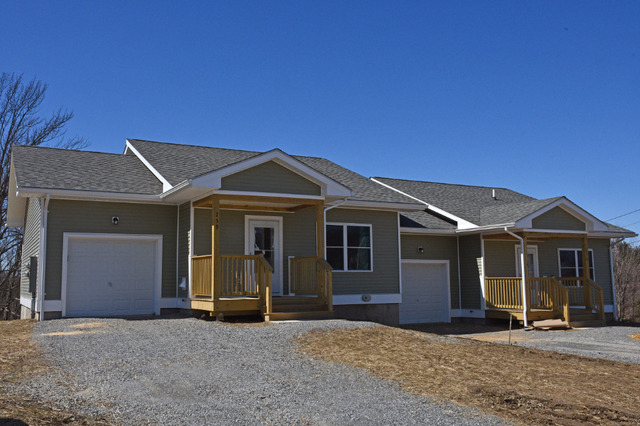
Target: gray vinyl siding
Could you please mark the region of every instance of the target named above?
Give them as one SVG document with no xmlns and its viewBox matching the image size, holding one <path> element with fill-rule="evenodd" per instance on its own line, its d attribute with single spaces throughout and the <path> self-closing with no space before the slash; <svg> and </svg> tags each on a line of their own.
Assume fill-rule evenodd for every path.
<svg viewBox="0 0 640 426">
<path fill-rule="evenodd" d="M 316 214 L 314 206 L 292 213 L 280 214 L 269 212 L 264 212 L 229 210 L 221 210 L 220 219 L 220 235 L 221 255 L 245 254 L 245 216 L 283 217 L 283 263 L 282 267 L 283 289 L 286 295 L 288 288 L 288 256 L 303 257 L 316 256 Z M 211 210 L 197 208 L 194 212 L 194 255 L 203 255 L 211 253 Z"/>
<path fill-rule="evenodd" d="M 178 209 L 174 206 L 143 204 L 58 200 L 50 200 L 49 207 L 47 234 L 47 249 L 46 282 L 45 298 L 49 300 L 56 300 L 61 298 L 63 232 L 135 234 L 159 234 L 163 236 L 162 257 L 162 297 L 176 297 L 176 237 L 177 215 Z M 118 225 L 113 225 L 111 221 L 112 216 L 118 216 L 120 220 Z"/>
<path fill-rule="evenodd" d="M 481 309 L 481 286 L 480 279 L 482 267 L 481 248 L 481 240 L 479 235 L 459 237 L 460 251 L 460 272 L 462 309 Z"/>
<path fill-rule="evenodd" d="M 580 220 L 559 207 L 555 207 L 547 212 L 533 219 L 532 222 L 533 228 L 540 229 L 552 229 L 575 230 L 585 230 L 585 223 Z"/>
<path fill-rule="evenodd" d="M 451 309 L 459 309 L 459 292 L 458 271 L 457 248 L 457 237 L 435 236 L 411 235 L 401 235 L 401 253 L 402 259 L 435 260 L 449 260 L 449 265 Z M 424 248 L 423 254 L 418 251 L 419 246 Z"/>
<path fill-rule="evenodd" d="M 334 294 L 399 294 L 399 258 L 398 235 L 398 217 L 396 212 L 366 210 L 344 209 L 336 208 L 327 212 L 327 222 L 368 224 L 372 225 L 373 259 L 373 272 L 333 272 L 333 286 Z"/>
<path fill-rule="evenodd" d="M 373 232 L 373 272 L 333 272 L 334 294 L 364 294 L 399 293 L 399 266 L 397 213 L 367 210 L 333 209 L 327 212 L 327 222 L 337 222 L 371 224 Z M 220 234 L 221 254 L 244 254 L 245 236 L 245 215 L 279 216 L 283 217 L 283 287 L 286 293 L 288 280 L 287 256 L 303 257 L 316 255 L 316 224 L 315 209 L 310 207 L 293 213 L 283 214 L 229 210 L 222 210 L 220 218 Z M 194 255 L 211 254 L 211 209 L 194 209 Z"/>
<path fill-rule="evenodd" d="M 37 198 L 29 198 L 27 208 L 24 231 L 24 237 L 23 241 L 21 263 L 22 267 L 21 272 L 21 288 L 20 295 L 26 297 L 31 297 L 31 293 L 29 293 L 29 283 L 30 279 L 25 275 L 28 270 L 27 265 L 30 261 L 31 256 L 39 256 L 40 232 L 41 214 L 42 210 L 41 205 L 41 199 Z"/>
<path fill-rule="evenodd" d="M 178 283 L 180 283 L 183 278 L 188 282 L 188 278 L 190 233 L 190 203 L 185 203 L 180 205 L 178 211 Z M 188 290 L 182 290 L 178 289 L 178 293 L 179 297 L 188 297 Z"/>
<path fill-rule="evenodd" d="M 222 189 L 227 190 L 257 192 L 284 193 L 310 195 L 321 195 L 321 188 L 316 184 L 286 168 L 277 164 L 273 161 L 269 161 L 240 172 L 227 176 L 222 179 Z"/>
<path fill-rule="evenodd" d="M 485 241 L 485 259 L 486 277 L 516 277 L 516 253 L 515 248 L 520 242 L 500 241 Z M 537 246 L 539 270 L 540 276 L 560 276 L 558 261 L 558 249 L 564 248 L 571 249 L 581 249 L 581 239 L 561 239 L 532 243 L 528 246 Z M 609 239 L 588 239 L 589 249 L 593 249 L 594 259 L 595 277 L 591 277 L 603 290 L 605 304 L 612 304 L 612 292 L 611 267 L 609 253 Z"/>
</svg>

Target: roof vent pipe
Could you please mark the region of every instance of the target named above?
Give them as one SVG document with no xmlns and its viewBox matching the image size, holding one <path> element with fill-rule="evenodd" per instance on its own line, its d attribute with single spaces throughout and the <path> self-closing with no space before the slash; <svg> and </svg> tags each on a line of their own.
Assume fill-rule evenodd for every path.
<svg viewBox="0 0 640 426">
<path fill-rule="evenodd" d="M 496 190 L 494 189 L 492 189 L 492 197 L 495 201 L 497 199 L 496 194 Z"/>
</svg>

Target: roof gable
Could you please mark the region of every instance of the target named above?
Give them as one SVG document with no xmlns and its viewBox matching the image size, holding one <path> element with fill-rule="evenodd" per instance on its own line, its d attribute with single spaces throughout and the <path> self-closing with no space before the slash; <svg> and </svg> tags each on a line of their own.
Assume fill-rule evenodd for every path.
<svg viewBox="0 0 640 426">
<path fill-rule="evenodd" d="M 320 196 L 321 194 L 321 187 L 317 184 L 293 171 L 272 161 L 268 161 L 263 163 L 230 175 L 223 177 L 221 184 L 222 190 L 276 193 L 298 194 Z"/>
<path fill-rule="evenodd" d="M 278 149 L 275 149 L 234 163 L 197 177 L 191 180 L 191 184 L 195 187 L 222 188 L 222 179 L 235 174 L 268 162 L 273 162 L 291 171 L 320 186 L 321 190 L 321 195 L 340 197 L 348 197 L 352 195 L 351 190 L 345 186 L 310 167 L 291 156 Z"/>
</svg>

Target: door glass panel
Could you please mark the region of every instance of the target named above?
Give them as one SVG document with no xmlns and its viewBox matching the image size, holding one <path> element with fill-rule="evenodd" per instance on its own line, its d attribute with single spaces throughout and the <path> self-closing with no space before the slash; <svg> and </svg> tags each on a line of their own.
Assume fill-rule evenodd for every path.
<svg viewBox="0 0 640 426">
<path fill-rule="evenodd" d="M 274 236 L 275 232 L 274 228 L 270 227 L 254 227 L 254 243 L 253 254 L 263 254 L 265 258 L 273 268 L 274 267 L 275 257 Z"/>
<path fill-rule="evenodd" d="M 535 263 L 534 254 L 532 253 L 528 253 L 528 260 L 527 258 L 528 264 L 528 271 L 529 277 L 533 277 L 536 276 L 535 267 Z"/>
</svg>

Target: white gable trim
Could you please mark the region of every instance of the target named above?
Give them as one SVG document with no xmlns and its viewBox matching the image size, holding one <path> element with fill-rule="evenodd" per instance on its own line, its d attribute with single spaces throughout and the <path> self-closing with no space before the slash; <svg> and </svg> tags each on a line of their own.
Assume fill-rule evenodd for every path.
<svg viewBox="0 0 640 426">
<path fill-rule="evenodd" d="M 168 190 L 172 188 L 172 185 L 152 166 L 133 146 L 127 138 L 126 143 L 125 154 L 129 149 L 137 157 L 163 184 L 163 192 Z"/>
<path fill-rule="evenodd" d="M 320 186 L 323 196 L 349 197 L 353 195 L 350 189 L 320 173 L 278 149 L 272 150 L 255 156 L 195 178 L 190 181 L 191 185 L 195 187 L 204 187 L 218 189 L 222 187 L 222 178 L 242 171 L 267 162 L 272 161 L 313 182 Z"/>
<path fill-rule="evenodd" d="M 377 180 L 374 178 L 370 178 L 370 180 L 412 199 L 413 199 L 423 204 L 433 211 L 446 217 L 457 222 L 458 229 L 465 229 L 474 228 L 478 226 L 470 222 L 448 212 L 435 206 L 430 204 L 425 201 L 399 190 L 394 187 Z"/>
<path fill-rule="evenodd" d="M 515 224 L 515 228 L 533 228 L 532 220 L 553 209 L 559 207 L 579 220 L 585 223 L 585 227 L 586 231 L 608 231 L 609 229 L 607 225 L 569 200 L 565 196 L 557 200 L 531 214 L 519 220 Z"/>
</svg>

